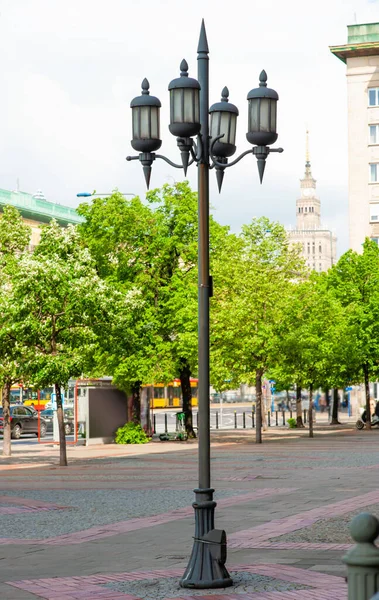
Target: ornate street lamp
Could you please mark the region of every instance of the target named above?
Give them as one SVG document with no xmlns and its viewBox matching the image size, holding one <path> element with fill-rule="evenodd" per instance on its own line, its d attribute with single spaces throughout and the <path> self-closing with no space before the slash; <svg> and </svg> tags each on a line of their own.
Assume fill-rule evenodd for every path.
<svg viewBox="0 0 379 600">
<path fill-rule="evenodd" d="M 198 45 L 198 80 L 188 77 L 188 63 L 182 60 L 180 77 L 169 83 L 170 101 L 170 132 L 176 136 L 182 160 L 182 165 L 174 163 L 166 157 L 155 153 L 161 144 L 159 137 L 159 100 L 148 95 L 149 83 L 144 79 L 142 96 L 132 100 L 133 122 L 133 148 L 141 153 L 137 156 L 128 156 L 127 161 L 140 160 L 143 166 L 146 182 L 149 188 L 152 161 L 159 158 L 176 168 L 183 168 L 185 173 L 190 165 L 195 162 L 198 167 L 198 281 L 199 285 L 198 302 L 199 311 L 198 332 L 198 345 L 199 465 L 199 485 L 195 492 L 195 533 L 192 553 L 186 570 L 180 582 L 181 587 L 198 589 L 227 587 L 233 584 L 226 567 L 226 531 L 214 529 L 214 516 L 216 504 L 213 500 L 210 475 L 209 332 L 209 300 L 212 294 L 212 279 L 209 273 L 209 170 L 215 168 L 218 186 L 221 191 L 225 169 L 235 164 L 248 154 L 256 155 L 261 184 L 267 157 L 271 152 L 282 152 L 282 148 L 274 149 L 268 147 L 277 140 L 276 119 L 277 93 L 267 87 L 267 74 L 261 71 L 259 87 L 248 93 L 249 120 L 247 139 L 253 146 L 232 162 L 227 162 L 236 150 L 235 141 L 238 109 L 228 101 L 229 92 L 227 88 L 223 88 L 221 101 L 209 107 L 209 52 L 205 27 L 203 20 Z M 133 111 L 145 110 L 144 115 Z M 196 143 L 192 138 L 197 135 Z M 156 110 L 153 116 L 152 109 Z"/>
</svg>

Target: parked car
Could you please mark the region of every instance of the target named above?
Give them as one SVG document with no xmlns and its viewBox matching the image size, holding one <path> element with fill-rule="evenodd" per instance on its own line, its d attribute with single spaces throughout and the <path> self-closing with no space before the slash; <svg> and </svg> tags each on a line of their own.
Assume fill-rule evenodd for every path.
<svg viewBox="0 0 379 600">
<path fill-rule="evenodd" d="M 72 409 L 64 409 L 64 422 L 65 434 L 68 435 L 74 433 L 74 413 Z M 41 412 L 41 417 L 46 421 L 48 433 L 53 431 L 53 417 L 54 413 L 53 409 L 47 409 Z"/>
<path fill-rule="evenodd" d="M 38 412 L 23 405 L 12 405 L 10 408 L 11 430 L 11 437 L 14 439 L 19 439 L 24 434 L 34 434 L 38 435 Z M 47 425 L 45 420 L 41 417 L 40 422 L 40 437 L 45 437 L 47 429 Z M 3 408 L 0 408 L 0 434 L 3 434 Z"/>
</svg>

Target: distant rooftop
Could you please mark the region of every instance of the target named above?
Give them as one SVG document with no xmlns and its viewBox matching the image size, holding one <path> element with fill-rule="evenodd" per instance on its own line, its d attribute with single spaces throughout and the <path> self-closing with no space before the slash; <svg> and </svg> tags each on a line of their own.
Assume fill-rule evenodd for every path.
<svg viewBox="0 0 379 600">
<path fill-rule="evenodd" d="M 348 26 L 348 42 L 346 45 L 334 46 L 330 46 L 330 51 L 342 61 L 346 63 L 347 58 L 365 56 L 379 55 L 379 23 L 369 23 L 365 24 L 357 24 Z"/>
<path fill-rule="evenodd" d="M 61 225 L 66 226 L 69 224 L 77 224 L 83 222 L 84 218 L 77 214 L 74 208 L 51 202 L 46 200 L 40 189 L 34 195 L 19 191 L 12 191 L 0 189 L 0 211 L 2 206 L 11 205 L 18 209 L 24 218 L 33 220 L 44 223 L 49 223 L 52 219 L 56 219 Z"/>
</svg>

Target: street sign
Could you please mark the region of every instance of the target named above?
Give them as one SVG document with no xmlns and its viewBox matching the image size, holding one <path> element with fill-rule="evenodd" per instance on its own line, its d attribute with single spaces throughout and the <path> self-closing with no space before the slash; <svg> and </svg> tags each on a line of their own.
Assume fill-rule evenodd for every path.
<svg viewBox="0 0 379 600">
<path fill-rule="evenodd" d="M 348 387 L 347 388 L 346 386 L 345 391 L 351 391 L 354 389 L 350 386 Z"/>
</svg>

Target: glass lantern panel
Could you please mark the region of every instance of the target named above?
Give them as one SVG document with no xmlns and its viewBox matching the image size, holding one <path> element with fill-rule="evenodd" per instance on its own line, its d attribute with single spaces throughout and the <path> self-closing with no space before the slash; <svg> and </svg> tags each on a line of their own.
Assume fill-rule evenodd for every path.
<svg viewBox="0 0 379 600">
<path fill-rule="evenodd" d="M 213 139 L 219 135 L 220 127 L 220 113 L 221 112 L 217 111 L 211 113 L 210 134 L 210 135 Z"/>
<path fill-rule="evenodd" d="M 176 123 L 182 123 L 183 121 L 182 98 L 182 94 L 183 90 L 181 89 L 175 89 L 171 91 L 172 95 L 173 109 L 173 122 Z"/>
<path fill-rule="evenodd" d="M 194 117 L 194 105 L 193 90 L 191 89 L 185 89 L 183 90 L 184 94 L 184 122 L 187 123 L 193 123 L 195 122 Z"/>
<path fill-rule="evenodd" d="M 134 107 L 136 108 L 132 108 L 132 121 L 133 135 L 133 139 L 140 139 L 139 124 L 139 107 Z"/>
<path fill-rule="evenodd" d="M 232 114 L 230 115 L 231 119 L 230 124 L 230 128 L 229 143 L 235 146 L 236 134 L 237 114 Z"/>
<path fill-rule="evenodd" d="M 270 130 L 270 99 L 264 98 L 262 98 L 260 104 L 260 126 L 259 130 L 265 132 L 269 132 Z"/>
<path fill-rule="evenodd" d="M 251 132 L 255 132 L 259 131 L 259 99 L 255 98 L 249 101 L 250 104 L 249 117 L 248 131 Z"/>
<path fill-rule="evenodd" d="M 140 135 L 141 139 L 150 139 L 151 134 L 150 133 L 151 128 L 150 117 L 150 107 L 148 106 L 143 106 L 141 107 L 140 108 L 141 122 L 140 129 Z"/>
<path fill-rule="evenodd" d="M 272 132 L 276 132 L 277 111 L 277 104 L 276 100 L 271 100 L 271 106 L 270 125 L 270 131 Z"/>
<path fill-rule="evenodd" d="M 151 110 L 151 139 L 159 139 L 159 109 L 160 108 L 152 106 L 150 110 Z"/>
<path fill-rule="evenodd" d="M 194 110 L 195 108 L 194 115 L 194 122 L 196 123 L 200 123 L 200 97 L 198 88 L 193 90 L 194 100 Z"/>
<path fill-rule="evenodd" d="M 229 138 L 230 134 L 229 132 L 230 118 L 230 114 L 232 113 L 226 112 L 221 112 L 220 134 L 224 134 L 224 138 L 223 136 L 219 141 L 219 142 L 228 144 L 229 142 Z"/>
</svg>

